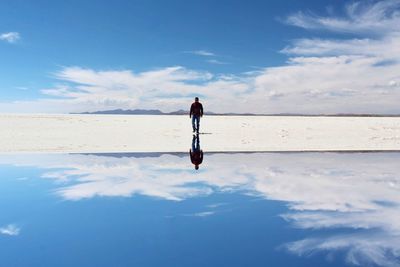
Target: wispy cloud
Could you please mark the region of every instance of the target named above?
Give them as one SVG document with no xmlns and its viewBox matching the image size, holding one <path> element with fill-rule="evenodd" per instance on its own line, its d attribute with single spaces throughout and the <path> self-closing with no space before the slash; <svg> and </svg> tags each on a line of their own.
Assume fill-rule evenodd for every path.
<svg viewBox="0 0 400 267">
<path fill-rule="evenodd" d="M 223 206 L 227 205 L 227 203 L 214 203 L 216 204 L 211 204 L 206 207 L 213 209 Z"/>
<path fill-rule="evenodd" d="M 216 56 L 216 54 L 212 52 L 205 50 L 194 50 L 192 51 L 187 51 L 184 53 L 188 53 L 196 55 L 209 57 L 212 56 Z"/>
<path fill-rule="evenodd" d="M 335 31 L 340 32 L 356 33 L 371 34 L 371 33 L 380 35 L 390 33 L 394 31 L 399 31 L 400 19 L 400 14 L 398 10 L 400 7 L 400 0 L 384 0 L 382 1 L 359 1 L 350 3 L 345 6 L 345 11 L 346 15 L 342 17 L 336 17 L 332 16 L 326 17 L 316 15 L 311 13 L 307 13 L 300 11 L 287 17 L 286 22 L 289 24 L 307 29 L 318 29 Z"/>
<path fill-rule="evenodd" d="M 215 214 L 217 212 L 213 211 L 203 211 L 205 212 L 200 212 L 188 215 L 188 216 L 201 217 L 207 217 Z"/>
<path fill-rule="evenodd" d="M 4 33 L 0 34 L 0 40 L 5 41 L 9 43 L 13 43 L 17 42 L 20 38 L 20 34 L 17 32 L 6 32 L 8 33 Z"/>
<path fill-rule="evenodd" d="M 210 59 L 205 62 L 207 62 L 213 64 L 222 65 L 229 64 L 229 63 L 215 59 Z"/>
<path fill-rule="evenodd" d="M 20 231 L 20 228 L 13 224 L 10 224 L 6 226 L 0 228 L 0 234 L 12 236 L 16 236 L 19 235 Z"/>
<path fill-rule="evenodd" d="M 286 247 L 290 252 L 300 256 L 324 252 L 331 255 L 336 252 L 340 253 L 340 252 L 345 251 L 345 262 L 358 266 L 372 266 L 395 267 L 400 266 L 398 247 L 400 246 L 398 235 L 392 235 L 389 233 L 377 231 L 379 232 L 365 232 L 357 234 L 337 235 L 338 236 L 328 237 L 308 238 L 287 244 Z"/>
</svg>

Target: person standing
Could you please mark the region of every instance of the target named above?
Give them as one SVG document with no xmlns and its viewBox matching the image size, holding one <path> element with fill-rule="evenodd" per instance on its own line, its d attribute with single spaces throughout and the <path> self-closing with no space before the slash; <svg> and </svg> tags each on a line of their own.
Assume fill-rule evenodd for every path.
<svg viewBox="0 0 400 267">
<path fill-rule="evenodd" d="M 193 102 L 191 106 L 190 111 L 189 117 L 192 119 L 192 123 L 193 133 L 195 133 L 199 134 L 200 120 L 200 119 L 203 115 L 203 107 L 201 103 L 199 102 L 199 98 L 197 97 L 195 97 L 195 102 Z"/>
</svg>

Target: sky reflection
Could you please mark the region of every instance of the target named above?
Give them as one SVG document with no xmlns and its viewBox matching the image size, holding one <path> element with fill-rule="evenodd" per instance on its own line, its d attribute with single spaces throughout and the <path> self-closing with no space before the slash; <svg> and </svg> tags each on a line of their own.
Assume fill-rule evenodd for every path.
<svg viewBox="0 0 400 267">
<path fill-rule="evenodd" d="M 31 167 L 40 169 L 41 181 L 53 186 L 47 192 L 59 199 L 74 203 L 82 201 L 106 201 L 111 197 L 135 199 L 143 197 L 149 197 L 155 200 L 164 200 L 174 203 L 191 203 L 197 199 L 210 199 L 210 203 L 199 206 L 193 205 L 194 209 L 164 214 L 164 218 L 175 218 L 176 215 L 201 219 L 226 214 L 240 216 L 236 208 L 242 202 L 227 201 L 219 196 L 228 195 L 249 200 L 261 200 L 276 206 L 258 210 L 260 219 L 267 213 L 273 212 L 275 219 L 265 224 L 265 229 L 272 229 L 273 221 L 287 222 L 285 228 L 280 228 L 281 236 L 276 244 L 270 244 L 273 250 L 307 257 L 295 257 L 309 262 L 319 258 L 325 266 L 344 261 L 348 264 L 363 266 L 369 264 L 380 266 L 400 266 L 399 258 L 400 222 L 400 200 L 399 153 L 288 153 L 204 154 L 205 161 L 199 170 L 194 170 L 188 154 L 102 154 L 84 155 L 80 154 L 58 155 L 37 155 L 30 157 L 26 155 L 4 156 L 0 157 L 1 166 L 15 165 L 20 169 Z M 21 229 L 12 221 L 0 221 L 1 233 L 18 235 Z M 236 219 L 229 222 L 245 227 L 249 224 Z M 257 214 L 253 216 L 248 220 L 257 220 Z M 292 266 L 302 265 L 298 262 Z M 296 232 L 305 234 L 299 236 Z"/>
</svg>

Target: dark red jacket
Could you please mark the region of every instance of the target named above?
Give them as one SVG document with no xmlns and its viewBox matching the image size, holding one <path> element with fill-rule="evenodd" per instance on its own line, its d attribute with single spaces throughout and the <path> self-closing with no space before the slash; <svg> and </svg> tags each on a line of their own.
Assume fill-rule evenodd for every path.
<svg viewBox="0 0 400 267">
<path fill-rule="evenodd" d="M 203 151 L 201 150 L 191 151 L 190 149 L 190 154 L 191 162 L 195 165 L 200 165 L 202 163 L 203 159 Z"/>
<path fill-rule="evenodd" d="M 195 102 L 193 103 L 192 104 L 190 110 L 190 117 L 191 115 L 196 116 L 202 116 L 203 114 L 203 107 L 201 103 L 199 102 Z"/>
</svg>

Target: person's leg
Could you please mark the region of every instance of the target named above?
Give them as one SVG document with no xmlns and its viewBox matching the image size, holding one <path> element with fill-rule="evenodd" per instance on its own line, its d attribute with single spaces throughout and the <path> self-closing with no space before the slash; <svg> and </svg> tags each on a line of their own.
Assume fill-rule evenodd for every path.
<svg viewBox="0 0 400 267">
<path fill-rule="evenodd" d="M 197 137 L 196 144 L 196 149 L 199 150 L 200 150 L 200 139 L 199 135 L 195 136 Z"/>
<path fill-rule="evenodd" d="M 197 123 L 196 127 L 197 133 L 199 133 L 200 127 L 200 116 L 196 116 L 196 125 Z"/>
<path fill-rule="evenodd" d="M 192 152 L 194 152 L 196 148 L 195 145 L 196 140 L 196 136 L 194 135 L 193 134 L 192 145 Z"/>
<path fill-rule="evenodd" d="M 196 116 L 192 116 L 192 125 L 193 131 L 194 133 L 196 129 L 195 126 L 195 120 Z"/>
</svg>

